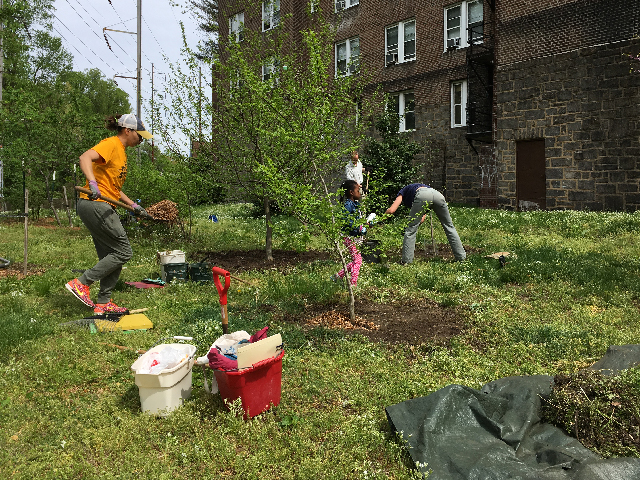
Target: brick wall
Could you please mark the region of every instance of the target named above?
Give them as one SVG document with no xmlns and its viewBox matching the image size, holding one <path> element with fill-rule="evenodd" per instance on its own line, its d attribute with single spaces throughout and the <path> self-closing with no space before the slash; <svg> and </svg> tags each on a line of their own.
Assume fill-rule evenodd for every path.
<svg viewBox="0 0 640 480">
<path fill-rule="evenodd" d="M 484 7 L 486 42 L 495 47 L 494 108 L 494 145 L 471 148 L 466 139 L 466 128 L 450 128 L 450 82 L 466 78 L 466 49 L 444 51 L 444 7 L 456 3 L 449 0 L 361 0 L 361 4 L 334 15 L 333 0 L 320 0 L 321 10 L 330 12 L 337 29 L 336 41 L 359 36 L 362 66 L 372 76 L 373 84 L 390 93 L 413 89 L 416 103 L 416 131 L 408 136 L 425 144 L 424 152 L 415 157 L 423 166 L 424 180 L 445 193 L 450 202 L 516 208 L 516 144 L 518 140 L 545 139 L 547 208 L 634 210 L 640 208 L 640 165 L 636 165 L 639 152 L 640 120 L 637 113 L 640 97 L 640 74 L 631 75 L 625 54 L 640 52 L 640 42 L 633 37 L 640 31 L 640 0 L 496 0 L 495 15 L 486 1 Z M 385 26 L 416 18 L 416 61 L 384 67 Z M 312 21 L 307 15 L 308 2 L 304 0 L 281 0 L 281 15 L 292 15 L 285 27 L 294 37 Z M 221 1 L 221 39 L 225 36 L 228 14 L 243 10 L 236 5 L 243 3 Z M 245 12 L 246 28 L 261 29 L 260 2 L 257 7 Z"/>
</svg>

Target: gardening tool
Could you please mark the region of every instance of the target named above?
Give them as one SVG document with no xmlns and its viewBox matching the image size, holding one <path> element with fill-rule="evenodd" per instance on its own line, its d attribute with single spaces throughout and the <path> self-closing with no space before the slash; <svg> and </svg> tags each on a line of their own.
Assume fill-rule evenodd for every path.
<svg viewBox="0 0 640 480">
<path fill-rule="evenodd" d="M 214 283 L 218 291 L 221 308 L 222 324 L 223 334 L 228 334 L 228 321 L 227 298 L 227 294 L 230 284 L 230 279 L 231 277 L 229 272 L 218 267 L 212 267 Z M 225 281 L 224 287 L 222 286 L 219 275 L 223 275 Z"/>
<path fill-rule="evenodd" d="M 121 313 L 112 313 L 98 314 L 75 321 L 65 322 L 60 326 L 84 327 L 90 329 L 91 333 L 119 331 L 144 330 L 153 328 L 152 322 L 142 312 L 149 310 L 145 308 L 143 309 L 134 310 Z"/>
<path fill-rule="evenodd" d="M 131 206 L 119 201 L 103 195 L 99 195 L 97 198 L 101 199 L 113 205 L 118 206 L 127 210 L 146 219 L 156 220 L 156 219 L 147 213 L 142 213 L 136 210 Z M 90 195 L 92 194 L 91 190 L 83 187 L 75 186 L 76 191 Z"/>
</svg>

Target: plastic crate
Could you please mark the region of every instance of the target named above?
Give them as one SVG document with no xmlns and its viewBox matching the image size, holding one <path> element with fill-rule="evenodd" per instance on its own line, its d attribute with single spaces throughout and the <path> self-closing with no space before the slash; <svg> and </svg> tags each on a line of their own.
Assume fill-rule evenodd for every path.
<svg viewBox="0 0 640 480">
<path fill-rule="evenodd" d="M 242 407 L 245 413 L 244 418 L 251 418 L 275 406 L 279 405 L 281 397 L 282 367 L 283 350 L 275 357 L 264 360 L 255 364 L 250 368 L 239 371 L 224 371 L 214 370 L 221 398 L 230 402 L 241 397 Z"/>
<path fill-rule="evenodd" d="M 165 264 L 185 263 L 185 252 L 178 250 L 171 250 L 169 251 L 157 252 L 157 256 L 160 264 L 164 265 Z"/>
<path fill-rule="evenodd" d="M 188 277 L 188 263 L 168 263 L 162 265 L 162 271 L 161 276 L 162 280 L 168 283 L 175 279 L 186 281 Z"/>
<path fill-rule="evenodd" d="M 211 264 L 207 262 L 203 262 L 199 263 L 193 263 L 189 265 L 189 277 L 191 281 L 201 282 L 208 281 L 213 281 L 213 276 L 211 268 Z"/>
</svg>

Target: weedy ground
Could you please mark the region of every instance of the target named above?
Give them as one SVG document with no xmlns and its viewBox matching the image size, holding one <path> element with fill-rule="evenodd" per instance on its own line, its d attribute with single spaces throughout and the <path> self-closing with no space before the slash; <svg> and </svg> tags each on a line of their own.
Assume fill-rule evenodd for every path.
<svg viewBox="0 0 640 480">
<path fill-rule="evenodd" d="M 418 478 L 403 444 L 391 434 L 383 408 L 455 383 L 477 388 L 492 380 L 511 375 L 562 375 L 577 386 L 579 371 L 599 359 L 610 345 L 640 343 L 638 296 L 640 289 L 640 213 L 548 212 L 513 212 L 451 207 L 453 220 L 470 255 L 465 263 L 450 262 L 444 250 L 446 240 L 439 224 L 434 231 L 442 255 L 422 255 L 408 268 L 398 264 L 404 220 L 391 221 L 369 232 L 385 244 L 385 264 L 364 264 L 357 293 L 363 315 L 375 317 L 375 308 L 423 313 L 425 331 L 430 331 L 429 313 L 432 306 L 451 313 L 459 327 L 439 336 L 409 337 L 392 342 L 358 333 L 305 322 L 309 314 L 346 306 L 346 290 L 329 279 L 338 267 L 322 236 L 285 217 L 275 217 L 275 248 L 292 252 L 324 252 L 314 258 L 286 268 L 257 268 L 231 272 L 244 282 L 232 281 L 228 307 L 231 330 L 254 331 L 268 324 L 270 334 L 281 333 L 285 342 L 281 405 L 245 422 L 237 404 L 227 409 L 219 397 L 204 392 L 202 372 L 194 370 L 192 399 L 163 420 L 141 414 L 139 395 L 129 368 L 138 356 L 108 344 L 144 349 L 170 335 L 192 335 L 200 356 L 221 333 L 219 297 L 213 284 L 175 283 L 163 289 L 135 290 L 124 283 L 158 275 L 156 251 L 182 249 L 190 262 L 200 260 L 203 253 L 261 249 L 264 243 L 265 221 L 247 204 L 196 207 L 192 227 L 168 229 L 133 224 L 128 230 L 135 255 L 123 271 L 113 300 L 130 308 L 146 308 L 155 328 L 146 332 L 92 334 L 85 328 L 61 328 L 60 323 L 81 319 L 90 312 L 64 289 L 65 283 L 96 262 L 93 243 L 77 218 L 73 229 L 44 222 L 29 227 L 29 275 L 22 277 L 18 268 L 0 279 L 0 478 L 49 479 L 134 478 L 177 479 L 209 478 L 270 479 Z M 580 441 L 590 429 L 598 442 L 610 437 L 618 446 L 592 445 L 602 455 L 638 455 L 637 444 L 628 441 L 628 434 L 637 439 L 637 411 L 622 409 L 638 405 L 638 373 L 633 369 L 613 383 L 590 377 L 566 396 L 553 399 L 559 424 L 573 435 L 576 415 Z M 4 220 L 0 225 L 0 255 L 22 266 L 24 242 L 23 224 Z M 504 267 L 485 255 L 501 251 L 513 253 Z M 432 245 L 428 227 L 419 232 L 418 248 Z M 216 213 L 217 224 L 207 218 Z"/>
</svg>

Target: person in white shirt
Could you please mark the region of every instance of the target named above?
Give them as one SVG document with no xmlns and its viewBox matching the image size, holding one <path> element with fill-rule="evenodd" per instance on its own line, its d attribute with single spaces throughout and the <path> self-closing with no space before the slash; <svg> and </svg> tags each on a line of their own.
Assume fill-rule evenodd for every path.
<svg viewBox="0 0 640 480">
<path fill-rule="evenodd" d="M 363 184 L 363 174 L 365 170 L 362 164 L 359 160 L 358 152 L 354 150 L 351 155 L 351 160 L 346 164 L 345 169 L 345 180 L 352 180 L 362 186 Z"/>
</svg>

